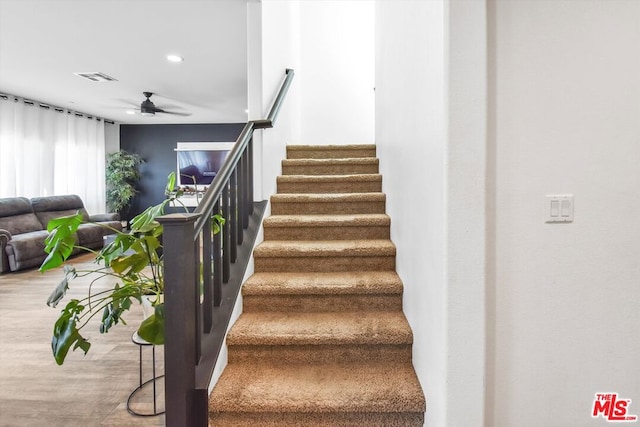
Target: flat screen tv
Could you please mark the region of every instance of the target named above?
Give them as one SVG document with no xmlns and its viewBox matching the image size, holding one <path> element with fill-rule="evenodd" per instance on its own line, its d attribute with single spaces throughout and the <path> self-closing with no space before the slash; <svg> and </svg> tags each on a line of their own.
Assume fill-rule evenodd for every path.
<svg viewBox="0 0 640 427">
<path fill-rule="evenodd" d="M 177 151 L 178 171 L 178 182 L 179 186 L 209 185 L 213 180 L 220 169 L 229 151 L 227 150 L 181 150 Z"/>
</svg>

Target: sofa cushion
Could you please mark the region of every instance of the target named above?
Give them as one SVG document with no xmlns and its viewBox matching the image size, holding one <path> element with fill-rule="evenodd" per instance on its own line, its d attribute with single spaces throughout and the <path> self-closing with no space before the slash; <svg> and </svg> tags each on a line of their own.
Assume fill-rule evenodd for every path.
<svg viewBox="0 0 640 427">
<path fill-rule="evenodd" d="M 49 196 L 32 198 L 31 202 L 34 212 L 69 210 L 75 210 L 84 209 L 83 203 L 79 196 L 75 195 L 63 195 L 61 196 Z"/>
<path fill-rule="evenodd" d="M 43 226 L 34 213 L 29 214 L 22 214 L 0 218 L 0 228 L 9 231 L 14 236 L 19 234 L 42 230 Z"/>
<path fill-rule="evenodd" d="M 8 231 L 13 235 L 28 232 L 42 230 L 42 225 L 34 213 L 28 199 L 23 197 L 14 197 L 12 198 L 0 198 L 0 228 Z"/>
<path fill-rule="evenodd" d="M 89 221 L 89 215 L 85 209 L 82 201 L 78 195 L 64 195 L 62 196 L 52 196 L 32 198 L 31 202 L 33 210 L 44 228 L 46 228 L 51 219 L 67 216 L 75 215 L 79 210 L 83 217 L 83 221 Z"/>
<path fill-rule="evenodd" d="M 112 233 L 111 231 L 98 225 L 92 224 L 81 224 L 77 230 L 78 244 L 85 247 L 91 248 L 102 247 L 103 239 L 103 235 Z"/>
<path fill-rule="evenodd" d="M 30 202 L 28 198 L 22 197 L 11 197 L 9 198 L 0 198 L 0 217 L 12 216 L 15 215 L 29 213 L 33 213 L 33 209 Z"/>
<path fill-rule="evenodd" d="M 45 230 L 50 220 L 62 217 L 69 216 L 74 216 L 79 210 L 62 210 L 56 211 L 36 212 L 35 214 L 37 218 L 42 225 Z M 85 215 L 83 214 L 83 221 L 87 220 L 84 219 Z"/>
<path fill-rule="evenodd" d="M 45 244 L 44 242 L 49 233 L 45 230 L 31 232 L 14 235 L 12 239 L 7 244 L 5 249 L 9 262 L 12 271 L 40 264 L 45 259 L 47 255 L 44 250 Z"/>
<path fill-rule="evenodd" d="M 111 228 L 121 231 L 122 229 L 121 225 L 119 221 L 112 221 L 110 222 L 103 222 L 96 224 L 91 223 L 89 224 L 81 224 L 77 230 L 78 244 L 91 249 L 97 249 L 102 248 L 104 243 L 103 236 L 116 233 Z"/>
</svg>

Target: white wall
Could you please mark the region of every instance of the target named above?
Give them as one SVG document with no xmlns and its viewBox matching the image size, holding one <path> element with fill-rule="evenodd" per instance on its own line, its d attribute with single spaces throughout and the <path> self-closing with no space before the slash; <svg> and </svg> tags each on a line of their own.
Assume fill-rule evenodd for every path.
<svg viewBox="0 0 640 427">
<path fill-rule="evenodd" d="M 442 427 L 446 425 L 446 349 L 445 220 L 445 158 L 446 152 L 445 115 L 444 1 L 423 2 L 378 0 L 376 4 L 376 123 L 375 136 L 383 181 L 383 190 L 387 196 L 387 212 L 392 218 L 391 237 L 397 247 L 397 270 L 404 283 L 404 310 L 414 333 L 413 362 L 427 398 L 426 426 Z"/>
<path fill-rule="evenodd" d="M 261 4 L 261 24 L 262 30 L 260 51 L 262 63 L 261 68 L 261 94 L 259 98 L 262 103 L 261 112 L 252 111 L 256 104 L 250 101 L 250 114 L 250 119 L 266 118 L 284 78 L 286 68 L 293 68 L 296 72 L 293 85 L 290 89 L 274 128 L 258 132 L 262 134 L 262 144 L 256 144 L 255 162 L 261 162 L 262 181 L 257 188 L 256 198 L 267 199 L 275 192 L 276 177 L 281 173 L 281 160 L 286 157 L 286 145 L 299 143 L 300 139 L 300 97 L 301 89 L 298 76 L 299 62 L 299 6 L 297 1 L 277 0 L 263 0 Z M 250 93 L 251 100 L 254 95 Z M 250 45 L 249 50 L 254 50 Z"/>
<path fill-rule="evenodd" d="M 414 364 L 427 398 L 426 426 L 482 426 L 484 419 L 486 340 L 485 336 L 486 230 L 485 210 L 486 198 L 486 6 L 483 0 L 457 0 L 421 2 L 378 0 L 376 12 L 376 135 L 388 212 L 392 218 L 392 238 L 398 248 L 397 269 L 405 285 L 404 309 L 414 333 Z"/>
<path fill-rule="evenodd" d="M 603 419 L 592 420 L 591 411 L 595 392 L 619 392 L 621 398 L 632 399 L 630 414 L 640 415 L 640 224 L 640 54 L 640 2 L 635 0 L 549 1 L 489 1 L 491 66 L 490 139 L 495 165 L 495 257 L 491 317 L 495 347 L 490 353 L 488 425 L 530 427 L 608 425 Z M 543 217 L 543 195 L 568 192 L 575 195 L 575 222 L 568 224 L 545 224 Z"/>
<path fill-rule="evenodd" d="M 116 123 L 113 124 L 105 123 L 105 153 L 107 154 L 119 151 L 120 149 L 120 124 Z"/>
<path fill-rule="evenodd" d="M 302 144 L 345 144 L 364 143 L 369 144 L 374 142 L 374 61 L 375 47 L 374 42 L 375 2 L 367 0 L 348 1 L 342 0 L 300 1 L 300 84 L 302 88 L 301 117 Z"/>
<path fill-rule="evenodd" d="M 483 426 L 485 415 L 486 315 L 486 220 L 485 215 L 486 203 L 487 91 L 487 33 L 486 0 L 448 0 L 446 4 L 445 31 L 447 122 L 446 177 L 446 306 L 447 409 L 446 426 Z"/>
<path fill-rule="evenodd" d="M 296 75 L 275 127 L 256 134 L 256 199 L 267 199 L 275 190 L 275 177 L 280 174 L 280 160 L 286 157 L 286 145 L 299 144 L 333 144 L 374 143 L 374 2 L 370 0 L 333 1 L 329 0 L 265 0 L 248 2 L 249 80 L 249 118 L 254 119 L 266 117 L 284 76 L 284 68 L 294 68 Z"/>
</svg>

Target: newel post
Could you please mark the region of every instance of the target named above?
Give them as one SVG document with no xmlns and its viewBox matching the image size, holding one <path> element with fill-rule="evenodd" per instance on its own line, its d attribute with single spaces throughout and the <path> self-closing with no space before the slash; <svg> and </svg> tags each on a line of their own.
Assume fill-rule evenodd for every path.
<svg viewBox="0 0 640 427">
<path fill-rule="evenodd" d="M 195 370 L 198 362 L 197 339 L 197 287 L 194 275 L 195 256 L 194 223 L 200 214 L 170 214 L 157 218 L 163 227 L 164 284 L 165 302 L 164 306 L 165 332 L 164 358 L 165 362 L 165 393 L 166 427 L 192 426 L 194 413 L 193 409 L 195 388 Z"/>
</svg>

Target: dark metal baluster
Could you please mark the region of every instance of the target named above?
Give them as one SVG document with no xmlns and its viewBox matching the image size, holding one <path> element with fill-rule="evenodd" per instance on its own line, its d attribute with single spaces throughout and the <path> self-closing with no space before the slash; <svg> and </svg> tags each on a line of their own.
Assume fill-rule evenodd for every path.
<svg viewBox="0 0 640 427">
<path fill-rule="evenodd" d="M 244 155 L 241 155 L 236 169 L 238 175 L 237 179 L 238 183 L 237 208 L 238 232 L 238 243 L 240 246 L 243 242 L 243 233 L 239 230 L 243 229 L 242 225 L 243 221 L 245 206 L 243 200 L 246 182 L 245 175 L 244 166 L 245 162 L 244 159 Z"/>
<path fill-rule="evenodd" d="M 200 360 L 202 353 L 202 344 L 201 339 L 203 331 L 203 326 L 202 317 L 203 315 L 199 297 L 199 292 L 200 280 L 199 273 L 202 260 L 201 259 L 200 249 L 202 233 L 195 236 L 195 241 L 191 250 L 192 250 L 194 261 L 192 273 L 192 280 L 188 283 L 195 288 L 194 295 L 194 303 L 195 312 L 194 310 L 196 326 L 195 336 L 196 360 Z"/>
<path fill-rule="evenodd" d="M 248 215 L 251 215 L 253 212 L 254 188 L 254 181 L 253 170 L 254 166 L 253 151 L 253 136 L 248 142 L 247 148 L 248 154 L 248 190 L 247 194 L 248 206 Z"/>
<path fill-rule="evenodd" d="M 221 233 L 216 233 L 213 237 L 213 303 L 215 307 L 220 306 L 222 298 L 222 258 L 221 254 L 222 246 L 222 242 Z M 220 212 L 220 201 L 219 198 L 213 208 L 213 212 Z"/>
<path fill-rule="evenodd" d="M 222 246 L 223 260 L 222 280 L 225 284 L 229 281 L 230 271 L 230 224 L 226 223 L 222 228 L 223 238 L 223 248 Z M 229 182 L 224 187 L 222 193 L 222 215 L 225 219 L 230 217 L 229 202 Z"/>
<path fill-rule="evenodd" d="M 230 256 L 231 262 L 236 262 L 238 250 L 238 231 L 237 208 L 237 197 L 238 193 L 237 188 L 237 168 L 235 168 L 231 175 L 230 186 L 230 212 L 227 221 L 230 225 L 231 244 L 230 247 Z"/>
<path fill-rule="evenodd" d="M 242 223 L 243 230 L 244 229 L 248 228 L 249 222 L 250 211 L 249 194 L 249 154 L 248 149 L 245 149 L 242 156 L 243 162 L 242 161 L 243 167 L 243 197 L 242 201 L 244 206 L 243 212 Z"/>
<path fill-rule="evenodd" d="M 203 271 L 201 280 L 203 281 L 202 286 L 203 297 L 202 300 L 203 326 L 203 332 L 208 334 L 212 330 L 213 324 L 213 297 L 214 291 L 213 286 L 212 271 L 213 267 L 212 262 L 212 243 L 212 220 L 210 216 L 206 222 L 202 232 L 202 269 Z"/>
</svg>

